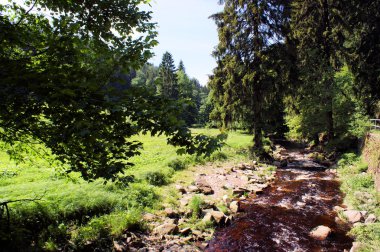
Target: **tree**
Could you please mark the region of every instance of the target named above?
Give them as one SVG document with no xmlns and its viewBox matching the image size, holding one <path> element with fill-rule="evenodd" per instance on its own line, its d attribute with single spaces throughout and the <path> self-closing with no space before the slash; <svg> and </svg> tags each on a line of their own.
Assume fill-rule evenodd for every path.
<svg viewBox="0 0 380 252">
<path fill-rule="evenodd" d="M 130 136 L 140 133 L 165 134 L 170 144 L 183 147 L 179 152 L 204 153 L 218 145 L 215 141 L 204 136 L 191 137 L 190 131 L 176 119 L 178 113 L 175 102 L 159 97 L 143 88 L 127 85 L 123 79 L 123 69 L 135 69 L 143 65 L 152 54 L 150 49 L 157 44 L 155 26 L 150 20 L 152 13 L 140 10 L 139 4 L 149 2 L 144 0 L 97 1 L 93 0 L 79 1 L 53 0 L 52 1 L 40 0 L 35 2 L 25 1 L 27 8 L 17 3 L 0 4 L 0 67 L 1 88 L 0 93 L 0 139 L 10 143 L 31 138 L 44 144 L 52 150 L 59 160 L 70 164 L 70 171 L 79 171 L 84 178 L 89 180 L 101 177 L 114 180 L 129 165 L 128 158 L 139 153 L 141 142 L 128 140 Z M 136 31 L 143 35 L 137 37 L 133 35 Z"/>
<path fill-rule="evenodd" d="M 182 60 L 180 60 L 177 71 L 181 71 L 185 73 L 186 72 L 184 64 Z"/>
<path fill-rule="evenodd" d="M 159 87 L 159 92 L 162 96 L 167 97 L 173 99 L 178 99 L 179 95 L 178 85 L 175 67 L 174 65 L 174 61 L 172 56 L 169 52 L 165 52 L 162 58 L 162 60 L 159 67 L 159 72 L 161 80 L 161 83 Z"/>
<path fill-rule="evenodd" d="M 275 48 L 277 43 L 281 43 L 283 36 L 282 32 L 284 27 L 287 1 L 248 1 L 226 0 L 224 11 L 213 16 L 218 27 L 219 39 L 219 44 L 214 54 L 218 65 L 209 83 L 215 106 L 211 116 L 222 121 L 225 127 L 231 127 L 232 122 L 240 122 L 254 132 L 254 148 L 260 155 L 263 151 L 262 135 L 265 125 L 265 119 L 264 108 L 271 103 L 269 99 L 276 89 L 274 83 L 278 73 L 274 68 L 276 64 L 270 56 Z"/>
<path fill-rule="evenodd" d="M 143 67 L 136 72 L 136 76 L 135 77 L 132 81 L 132 85 L 141 87 L 145 87 L 155 93 L 157 92 L 157 87 L 159 80 L 159 69 L 151 64 L 150 63 L 146 63 Z"/>
<path fill-rule="evenodd" d="M 356 84 L 355 91 L 357 98 L 361 99 L 365 104 L 367 113 L 373 116 L 375 112 L 376 105 L 380 99 L 380 58 L 377 56 L 380 55 L 380 38 L 378 35 L 380 32 L 380 1 L 369 1 L 348 0 L 344 1 L 336 1 L 335 3 L 338 7 L 344 18 L 344 23 L 340 28 L 344 33 L 345 42 L 341 52 L 350 69 L 354 75 Z"/>
<path fill-rule="evenodd" d="M 305 125 L 314 135 L 314 139 L 318 140 L 318 133 L 327 132 L 327 139 L 331 139 L 335 138 L 333 105 L 334 93 L 334 75 L 339 70 L 340 66 L 336 52 L 339 50 L 341 42 L 341 33 L 339 29 L 336 29 L 341 19 L 339 12 L 333 1 L 327 0 L 317 1 L 307 0 L 305 1 L 293 1 L 292 8 L 292 27 L 293 35 L 297 41 L 298 60 L 302 85 L 299 90 L 300 106 L 305 109 L 304 118 Z"/>
</svg>

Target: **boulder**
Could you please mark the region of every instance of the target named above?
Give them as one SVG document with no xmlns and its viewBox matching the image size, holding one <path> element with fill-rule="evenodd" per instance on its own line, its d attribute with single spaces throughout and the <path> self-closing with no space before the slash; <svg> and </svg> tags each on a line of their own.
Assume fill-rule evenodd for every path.
<svg viewBox="0 0 380 252">
<path fill-rule="evenodd" d="M 232 213 L 236 213 L 240 211 L 240 205 L 238 201 L 232 201 L 230 205 L 229 206 L 230 209 Z"/>
<path fill-rule="evenodd" d="M 197 180 L 196 185 L 198 188 L 199 192 L 204 193 L 202 194 L 209 195 L 214 193 L 214 192 L 210 185 L 209 184 L 206 180 L 207 179 L 202 178 Z"/>
<path fill-rule="evenodd" d="M 221 224 L 225 222 L 225 219 L 226 217 L 224 213 L 219 211 L 212 211 L 211 213 L 212 217 L 215 221 L 217 224 Z"/>
<path fill-rule="evenodd" d="M 177 185 L 175 186 L 178 191 L 183 194 L 186 194 L 187 193 L 186 189 L 182 186 L 181 185 Z"/>
<path fill-rule="evenodd" d="M 114 251 L 119 252 L 129 251 L 128 250 L 128 246 L 126 246 L 126 244 L 122 242 L 113 241 L 114 249 Z"/>
<path fill-rule="evenodd" d="M 182 229 L 178 232 L 182 235 L 186 236 L 190 234 L 191 232 L 191 228 L 184 228 Z"/>
<path fill-rule="evenodd" d="M 190 185 L 188 188 L 188 191 L 191 192 L 199 192 L 199 188 L 198 187 L 194 185 Z"/>
<path fill-rule="evenodd" d="M 176 211 L 171 208 L 165 208 L 165 210 L 164 211 L 166 216 L 170 218 L 177 218 L 179 215 L 177 211 Z"/>
<path fill-rule="evenodd" d="M 358 252 L 360 251 L 362 246 L 361 243 L 357 242 L 353 242 L 353 244 L 350 250 L 350 252 Z"/>
<path fill-rule="evenodd" d="M 225 183 L 227 184 L 224 184 L 222 188 L 226 190 L 233 189 L 234 189 L 234 186 L 229 183 Z"/>
<path fill-rule="evenodd" d="M 347 220 L 349 222 L 353 224 L 353 223 L 360 222 L 362 219 L 362 215 L 360 211 L 354 210 L 347 210 L 343 212 L 343 214 Z"/>
<path fill-rule="evenodd" d="M 274 160 L 273 165 L 277 167 L 281 167 L 281 162 L 277 161 L 275 161 Z"/>
<path fill-rule="evenodd" d="M 211 222 L 213 219 L 211 212 L 210 212 L 206 213 L 207 214 L 203 217 L 202 221 L 207 222 Z"/>
<path fill-rule="evenodd" d="M 170 234 L 177 234 L 179 230 L 178 226 L 176 224 L 166 223 L 164 224 L 159 226 L 155 228 L 153 232 L 158 235 L 162 236 Z"/>
<path fill-rule="evenodd" d="M 365 219 L 365 223 L 367 224 L 371 223 L 375 223 L 377 221 L 377 217 L 373 214 L 369 214 L 367 218 Z"/>
<path fill-rule="evenodd" d="M 241 196 L 245 193 L 249 193 L 250 191 L 245 188 L 237 188 L 239 189 L 234 189 L 233 192 L 234 195 Z"/>
<path fill-rule="evenodd" d="M 229 204 L 231 201 L 230 197 L 228 195 L 224 195 L 223 197 L 223 201 L 225 204 Z"/>
<path fill-rule="evenodd" d="M 344 211 L 345 209 L 343 207 L 339 206 L 334 206 L 333 210 L 336 212 Z"/>
<path fill-rule="evenodd" d="M 145 213 L 142 218 L 144 221 L 151 222 L 157 219 L 157 216 L 153 214 L 149 213 Z"/>
<path fill-rule="evenodd" d="M 321 240 L 321 241 L 326 239 L 331 232 L 331 229 L 329 227 L 321 225 L 313 229 L 309 234 L 311 237 L 317 240 Z"/>
<path fill-rule="evenodd" d="M 244 175 L 240 177 L 241 180 L 245 182 L 248 182 L 249 181 L 249 177 L 245 175 Z"/>
</svg>

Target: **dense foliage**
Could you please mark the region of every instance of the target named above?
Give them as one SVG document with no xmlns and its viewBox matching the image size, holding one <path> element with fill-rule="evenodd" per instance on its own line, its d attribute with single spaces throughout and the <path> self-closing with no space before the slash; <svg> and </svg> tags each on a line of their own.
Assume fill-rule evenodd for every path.
<svg viewBox="0 0 380 252">
<path fill-rule="evenodd" d="M 265 128 L 265 123 L 268 119 L 266 111 L 276 111 L 277 102 L 281 103 L 281 95 L 279 95 L 282 83 L 277 77 L 284 73 L 281 68 L 284 63 L 283 42 L 287 24 L 288 6 L 281 1 L 225 1 L 224 11 L 213 16 L 218 26 L 220 42 L 214 54 L 218 64 L 210 81 L 215 107 L 212 118 L 221 120 L 226 128 L 234 122 L 244 122 L 249 130 L 253 132 L 255 137 L 254 147 L 261 152 L 262 146 L 262 132 Z"/>
<path fill-rule="evenodd" d="M 147 63 L 139 71 L 132 71 L 131 76 L 133 77 L 131 81 L 133 86 L 145 87 L 160 96 L 165 97 L 177 102 L 178 116 L 178 120 L 184 121 L 187 126 L 198 125 L 206 125 L 209 121 L 209 116 L 212 105 L 208 98 L 209 89 L 205 86 L 202 86 L 197 79 L 190 77 L 186 72 L 185 66 L 182 60 L 179 63 L 178 67 L 175 68 L 173 57 L 168 51 L 162 56 L 162 61 L 159 67 L 156 67 L 151 64 Z"/>
<path fill-rule="evenodd" d="M 96 1 L 78 1 L 54 0 L 56 1 L 12 2 L 0 5 L 0 38 L 0 77 L 1 81 L 0 98 L 0 139 L 10 143 L 21 140 L 30 139 L 46 144 L 60 160 L 71 165 L 69 170 L 81 172 L 85 180 L 101 177 L 113 179 L 129 165 L 128 158 L 139 153 L 141 142 L 128 140 L 132 135 L 149 131 L 153 134 L 167 134 L 169 143 L 186 147 L 182 152 L 195 153 L 205 153 L 218 146 L 217 141 L 204 136 L 192 137 L 190 132 L 178 118 L 177 103 L 169 98 L 159 96 L 143 87 L 132 87 L 127 83 L 123 69 L 135 69 L 143 65 L 152 54 L 150 50 L 156 43 L 154 25 L 150 20 L 152 14 L 140 9 L 138 5 L 149 2 L 144 0 Z"/>
<path fill-rule="evenodd" d="M 368 116 L 373 116 L 379 101 L 379 65 L 377 54 L 379 43 L 377 33 L 380 16 L 378 12 L 379 1 L 332 1 L 328 0 L 318 1 L 247 1 L 225 0 L 223 11 L 213 16 L 218 28 L 219 43 L 214 53 L 217 65 L 209 83 L 211 89 L 210 96 L 214 104 L 210 117 L 222 126 L 230 128 L 246 128 L 255 134 L 254 147 L 261 150 L 262 134 L 286 133 L 289 137 L 342 147 L 348 147 L 352 141 L 363 135 L 368 124 Z"/>
</svg>

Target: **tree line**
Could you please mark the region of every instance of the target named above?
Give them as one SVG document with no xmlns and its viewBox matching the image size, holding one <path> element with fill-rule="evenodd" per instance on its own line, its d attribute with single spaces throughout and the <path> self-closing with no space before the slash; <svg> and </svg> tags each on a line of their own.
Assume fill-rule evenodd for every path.
<svg viewBox="0 0 380 252">
<path fill-rule="evenodd" d="M 254 133 L 254 152 L 263 153 L 262 135 L 282 136 L 286 133 L 289 137 L 337 146 L 348 145 L 354 139 L 362 135 L 368 120 L 368 116 L 374 116 L 379 105 L 380 93 L 380 64 L 379 57 L 380 43 L 378 34 L 380 27 L 380 1 L 367 1 L 349 0 L 341 1 L 323 0 L 319 1 L 299 0 L 264 1 L 238 0 L 224 0 L 224 11 L 211 16 L 217 24 L 219 43 L 213 54 L 217 62 L 217 66 L 214 70 L 209 85 L 211 90 L 210 94 L 214 107 L 210 117 L 224 128 L 245 128 Z"/>
<path fill-rule="evenodd" d="M 162 97 L 173 100 L 178 102 L 178 109 L 180 109 L 180 114 L 177 120 L 183 120 L 187 126 L 194 126 L 195 124 L 204 126 L 209 121 L 210 105 L 208 98 L 209 90 L 206 86 L 202 86 L 197 79 L 191 77 L 187 74 L 185 66 L 182 60 L 181 60 L 176 68 L 173 57 L 171 53 L 165 52 L 162 57 L 162 60 L 159 66 L 157 67 L 149 63 L 144 64 L 142 68 L 136 71 L 132 69 L 130 74 L 131 78 L 131 86 L 143 87 L 148 89 L 155 94 Z"/>
</svg>

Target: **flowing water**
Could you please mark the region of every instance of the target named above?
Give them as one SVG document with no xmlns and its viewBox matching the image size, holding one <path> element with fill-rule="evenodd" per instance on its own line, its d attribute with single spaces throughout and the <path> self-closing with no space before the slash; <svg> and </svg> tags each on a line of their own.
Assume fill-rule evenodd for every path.
<svg viewBox="0 0 380 252">
<path fill-rule="evenodd" d="M 343 251 L 350 248 L 353 240 L 345 234 L 349 227 L 335 223 L 336 214 L 333 210 L 334 206 L 342 204 L 342 196 L 335 175 L 324 167 L 313 162 L 298 150 L 294 150 L 287 153 L 293 160 L 285 169 L 278 169 L 276 181 L 259 196 L 241 202 L 243 213 L 237 217 L 231 226 L 217 230 L 206 251 L 245 251 Z M 309 236 L 311 230 L 319 225 L 329 226 L 332 230 L 331 234 L 323 241 L 316 240 Z"/>
</svg>

